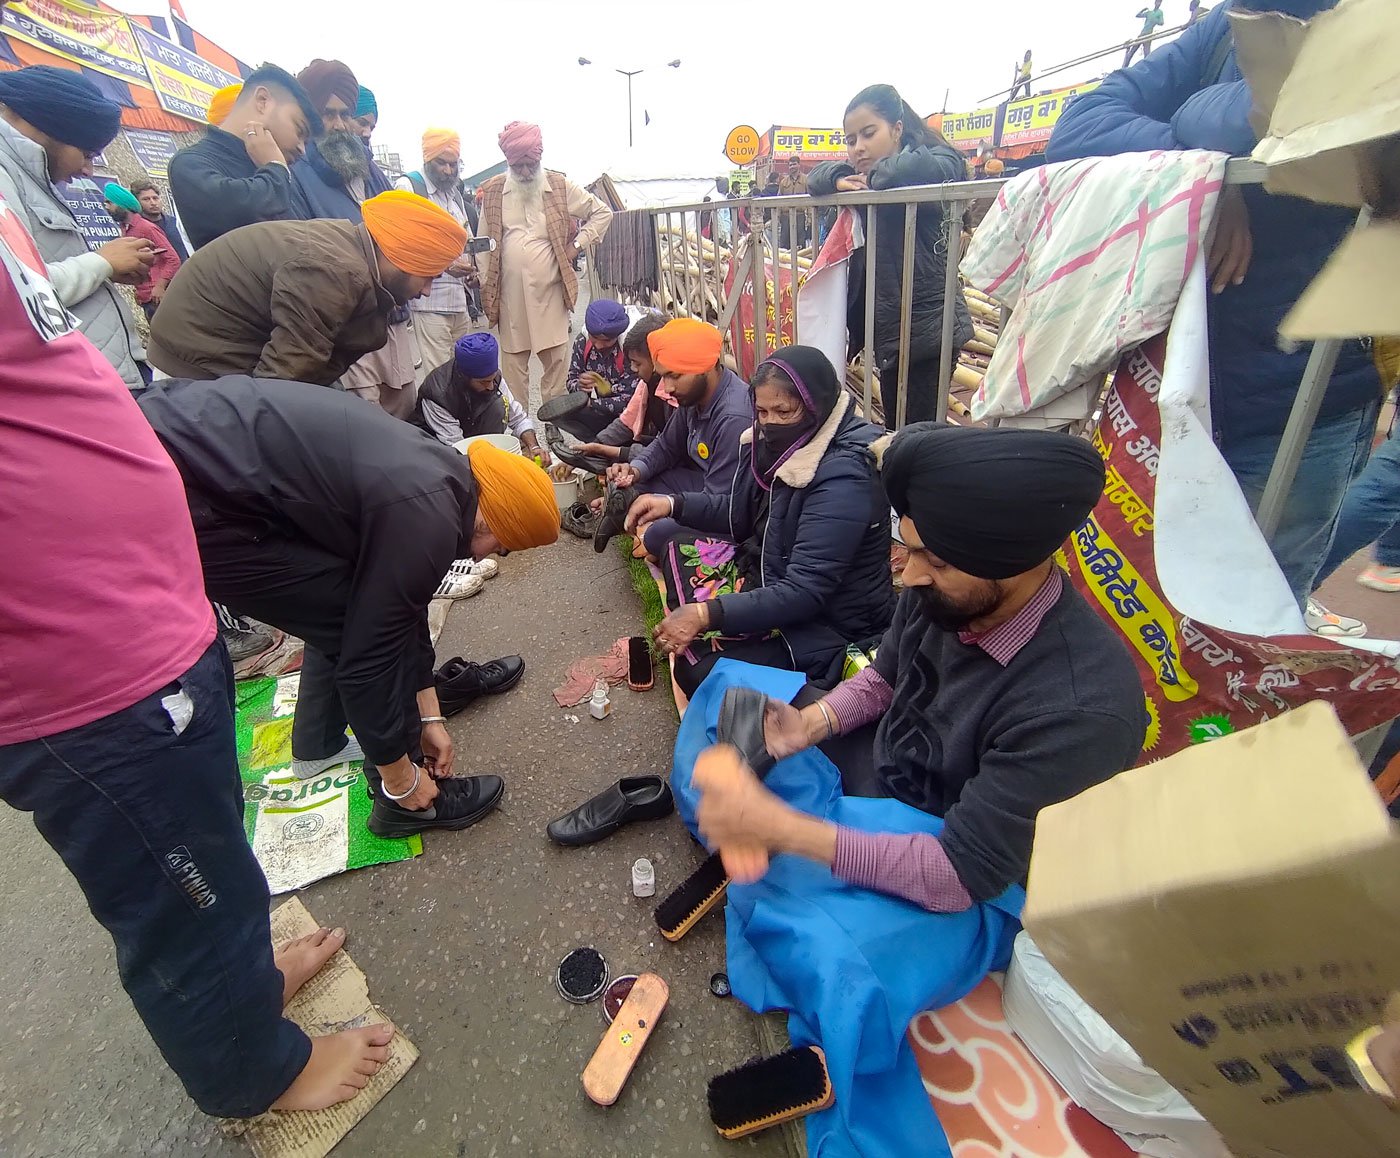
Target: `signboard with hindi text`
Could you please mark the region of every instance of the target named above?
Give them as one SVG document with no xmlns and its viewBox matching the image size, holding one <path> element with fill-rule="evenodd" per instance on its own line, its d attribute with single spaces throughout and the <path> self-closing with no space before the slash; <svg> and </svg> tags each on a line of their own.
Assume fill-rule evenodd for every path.
<svg viewBox="0 0 1400 1158">
<path fill-rule="evenodd" d="M 973 150 L 984 141 L 990 143 L 994 142 L 998 110 L 997 106 L 990 106 L 965 112 L 945 113 L 941 115 L 941 132 L 951 145 L 963 151 Z"/>
<path fill-rule="evenodd" d="M 15 0 L 0 9 L 0 29 L 8 36 L 59 57 L 123 81 L 151 87 L 135 38 L 131 23 L 122 15 L 63 0 Z"/>
<path fill-rule="evenodd" d="M 168 179 L 168 164 L 180 147 L 177 137 L 172 133 L 160 131 L 127 128 L 123 130 L 128 143 L 144 169 L 152 178 L 163 181 Z"/>
<path fill-rule="evenodd" d="M 1009 103 L 1006 107 L 1004 120 L 998 146 L 1003 147 L 1043 144 L 1049 141 L 1056 122 L 1074 98 L 1097 87 L 1100 82 L 1093 81 L 1063 88 L 1046 94 Z"/>
<path fill-rule="evenodd" d="M 210 100 L 218 89 L 240 82 L 240 78 L 229 73 L 185 49 L 138 25 L 132 25 L 136 41 L 160 105 L 167 112 L 200 123 L 206 120 Z"/>
<path fill-rule="evenodd" d="M 845 133 L 842 128 L 818 129 L 784 126 L 771 129 L 772 151 L 774 155 L 793 154 L 827 160 L 846 157 Z"/>
</svg>

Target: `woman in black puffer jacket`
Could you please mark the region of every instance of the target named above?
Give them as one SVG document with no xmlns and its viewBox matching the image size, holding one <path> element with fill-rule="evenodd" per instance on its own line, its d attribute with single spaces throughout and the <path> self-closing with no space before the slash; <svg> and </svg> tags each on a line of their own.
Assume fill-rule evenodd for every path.
<svg viewBox="0 0 1400 1158">
<path fill-rule="evenodd" d="M 843 120 L 850 162 L 826 162 L 815 167 L 808 176 L 808 193 L 817 196 L 868 189 L 877 190 L 967 180 L 965 159 L 935 130 L 927 126 L 891 86 L 882 84 L 863 89 L 849 103 Z M 927 202 L 918 209 L 910 324 L 907 423 L 935 419 L 944 305 L 946 245 L 943 235 L 945 213 L 941 205 Z M 896 427 L 904 226 L 904 205 L 877 206 L 874 333 L 873 346 L 881 381 L 886 427 Z M 856 249 L 849 272 L 848 329 L 852 351 L 864 346 L 865 249 Z M 974 336 L 971 317 L 960 288 L 954 300 L 953 353 Z"/>
</svg>

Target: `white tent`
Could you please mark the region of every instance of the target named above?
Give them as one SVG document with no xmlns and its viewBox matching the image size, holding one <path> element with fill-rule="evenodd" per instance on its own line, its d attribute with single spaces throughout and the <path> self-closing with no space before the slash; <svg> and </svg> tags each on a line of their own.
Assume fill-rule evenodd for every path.
<svg viewBox="0 0 1400 1158">
<path fill-rule="evenodd" d="M 728 163 L 720 156 L 711 164 L 693 148 L 681 150 L 645 146 L 626 150 L 598 173 L 609 178 L 628 209 L 635 209 L 700 202 L 707 194 L 716 194 L 715 175 L 728 172 Z"/>
</svg>

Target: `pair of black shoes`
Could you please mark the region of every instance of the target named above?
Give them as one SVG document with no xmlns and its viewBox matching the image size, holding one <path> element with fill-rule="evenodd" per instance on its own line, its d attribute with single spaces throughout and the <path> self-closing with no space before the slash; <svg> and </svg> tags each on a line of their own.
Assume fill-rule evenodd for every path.
<svg viewBox="0 0 1400 1158">
<path fill-rule="evenodd" d="M 560 425 L 571 434 L 580 437 L 575 429 L 570 429 L 570 419 L 587 408 L 589 400 L 583 393 L 571 392 L 544 402 L 539 409 L 538 417 L 545 425 L 546 443 L 552 456 L 565 464 L 593 474 L 604 474 L 611 464 L 605 459 L 595 455 L 581 453 L 566 444 L 555 425 Z"/>
<path fill-rule="evenodd" d="M 525 664 L 521 656 L 513 655 L 478 664 L 456 657 L 444 662 L 434 675 L 435 683 L 442 715 L 450 717 L 461 711 L 482 696 L 500 694 L 516 686 L 524 674 Z"/>
<path fill-rule="evenodd" d="M 411 810 L 385 798 L 381 792 L 375 792 L 367 826 L 372 833 L 383 838 L 402 838 L 432 830 L 455 831 L 469 827 L 482 819 L 497 807 L 504 794 L 504 783 L 500 777 L 492 775 L 455 777 L 437 781 L 438 795 L 429 809 Z"/>
</svg>

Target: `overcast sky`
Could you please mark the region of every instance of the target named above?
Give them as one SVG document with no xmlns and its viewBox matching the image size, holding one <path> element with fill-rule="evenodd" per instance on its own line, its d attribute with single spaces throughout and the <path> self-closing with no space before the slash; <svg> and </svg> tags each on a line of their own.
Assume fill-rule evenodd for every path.
<svg viewBox="0 0 1400 1158">
<path fill-rule="evenodd" d="M 712 0 L 623 5 L 572 0 L 499 0 L 485 5 L 423 0 L 365 6 L 309 0 L 183 0 L 189 23 L 250 65 L 269 59 L 295 72 L 315 56 L 342 59 L 377 96 L 381 115 L 375 142 L 399 150 L 406 166 L 417 167 L 421 129 L 430 124 L 446 124 L 460 131 L 467 173 L 499 161 L 495 135 L 509 119 L 535 120 L 543 127 L 546 164 L 587 183 L 607 168 L 626 168 L 627 82 L 613 68 L 647 70 L 633 81 L 637 144 L 632 170 L 658 168 L 678 177 L 724 173 L 723 138 L 735 124 L 838 126 L 847 100 L 868 83 L 892 82 L 922 116 L 944 107 L 963 111 L 1010 82 L 1013 64 L 1029 46 L 1039 70 L 1133 37 L 1142 0 L 1002 0 L 848 3 Z M 1062 72 L 1043 87 L 1087 79 L 1117 66 L 1115 56 Z M 1188 0 L 1163 0 L 1167 27 L 1184 22 Z M 579 55 L 595 62 L 581 69 Z M 680 69 L 664 66 L 678 56 Z"/>
</svg>

